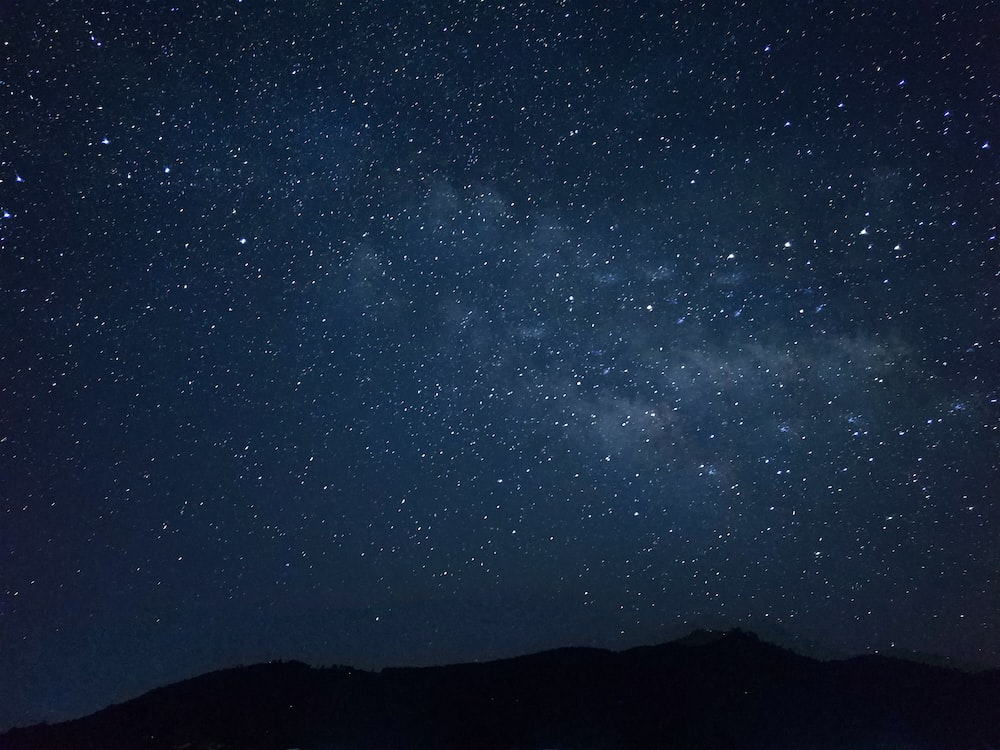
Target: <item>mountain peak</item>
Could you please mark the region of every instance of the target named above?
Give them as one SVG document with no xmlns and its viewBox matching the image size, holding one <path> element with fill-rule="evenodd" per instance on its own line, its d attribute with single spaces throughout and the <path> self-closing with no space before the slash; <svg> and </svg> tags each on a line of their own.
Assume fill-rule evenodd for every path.
<svg viewBox="0 0 1000 750">
<path fill-rule="evenodd" d="M 698 630 L 674 642 L 616 652 L 597 649 L 562 649 L 488 663 L 368 672 L 344 667 L 314 668 L 299 662 L 275 662 L 219 671 L 168 686 L 76 721 L 18 729 L 0 736 L 2 750 L 95 750 L 103 748 L 283 750 L 290 747 L 484 748 L 576 747 L 582 750 L 624 746 L 641 750 L 660 747 L 711 748 L 842 746 L 888 741 L 935 749 L 960 750 L 1000 745 L 1000 718 L 993 709 L 1000 694 L 1000 672 L 973 675 L 915 664 L 903 670 L 896 661 L 819 662 L 760 640 L 753 632 Z"/>
</svg>

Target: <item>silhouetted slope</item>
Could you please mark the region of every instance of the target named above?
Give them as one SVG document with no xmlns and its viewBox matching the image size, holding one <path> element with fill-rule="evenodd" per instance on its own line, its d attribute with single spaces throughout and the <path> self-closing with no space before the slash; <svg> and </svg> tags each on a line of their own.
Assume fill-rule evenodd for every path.
<svg viewBox="0 0 1000 750">
<path fill-rule="evenodd" d="M 284 748 L 476 748 L 480 750 L 562 748 L 751 748 L 758 749 L 913 748 L 982 749 L 1000 744 L 1000 671 L 972 674 L 892 659 L 869 657 L 825 664 L 763 642 L 750 634 L 736 631 L 722 634 L 698 633 L 676 642 L 617 653 L 593 649 L 565 649 L 488 663 L 366 672 L 347 668 L 316 669 L 292 661 L 221 671 L 162 688 L 80 720 L 14 730 L 0 737 L 0 748 L 14 750 L 128 750 L 146 748 L 277 750 Z"/>
</svg>

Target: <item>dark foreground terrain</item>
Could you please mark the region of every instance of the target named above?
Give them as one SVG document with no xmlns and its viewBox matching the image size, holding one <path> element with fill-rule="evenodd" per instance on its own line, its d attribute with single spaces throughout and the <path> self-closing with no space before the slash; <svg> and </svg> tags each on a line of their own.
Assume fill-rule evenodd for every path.
<svg viewBox="0 0 1000 750">
<path fill-rule="evenodd" d="M 676 642 L 617 653 L 593 649 L 565 649 L 490 663 L 366 672 L 342 667 L 318 669 L 296 662 L 274 663 L 222 671 L 168 686 L 76 721 L 17 729 L 0 736 L 0 748 L 43 750 L 124 750 L 143 748 L 238 750 L 342 748 L 576 750 L 634 748 L 747 748 L 774 750 L 902 748 L 955 750 L 1000 748 L 1000 671 L 969 673 L 878 656 L 823 663 L 768 644 L 745 632 L 734 631 L 722 634 L 699 633 Z"/>
</svg>

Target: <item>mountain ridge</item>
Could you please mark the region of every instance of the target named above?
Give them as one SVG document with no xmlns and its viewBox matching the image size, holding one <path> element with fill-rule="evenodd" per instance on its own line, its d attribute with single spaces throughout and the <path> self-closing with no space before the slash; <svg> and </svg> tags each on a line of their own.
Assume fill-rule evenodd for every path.
<svg viewBox="0 0 1000 750">
<path fill-rule="evenodd" d="M 1000 743 L 1000 669 L 971 674 L 888 656 L 873 656 L 823 662 L 762 640 L 743 630 L 697 631 L 675 641 L 620 651 L 581 647 L 563 648 L 497 660 L 428 667 L 387 668 L 376 673 L 345 666 L 313 667 L 298 661 L 279 661 L 220 670 L 164 686 L 74 721 L 12 729 L 0 737 L 0 750 L 209 750 L 264 750 L 395 747 L 400 748 L 579 748 L 771 748 L 908 747 L 982 750 Z"/>
</svg>

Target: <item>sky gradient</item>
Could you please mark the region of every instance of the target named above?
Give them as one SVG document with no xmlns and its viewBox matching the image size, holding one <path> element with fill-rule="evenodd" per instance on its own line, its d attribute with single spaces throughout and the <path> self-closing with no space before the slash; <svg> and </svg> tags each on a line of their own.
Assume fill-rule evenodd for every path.
<svg viewBox="0 0 1000 750">
<path fill-rule="evenodd" d="M 209 669 L 280 658 L 371 667 L 494 658 L 569 644 L 618 648 L 664 640 L 699 626 L 740 625 L 828 655 L 893 650 L 930 653 L 981 666 L 1000 666 L 1000 311 L 997 6 L 941 3 L 709 3 L 231 2 L 147 3 L 119 13 L 87 2 L 11 3 L 0 31 L 0 727 L 73 717 Z"/>
</svg>

